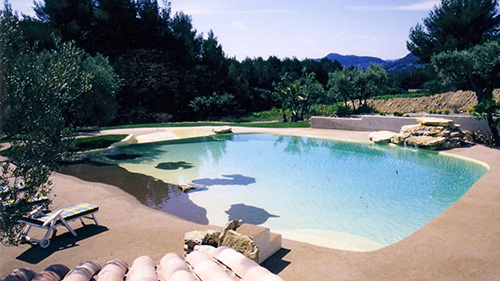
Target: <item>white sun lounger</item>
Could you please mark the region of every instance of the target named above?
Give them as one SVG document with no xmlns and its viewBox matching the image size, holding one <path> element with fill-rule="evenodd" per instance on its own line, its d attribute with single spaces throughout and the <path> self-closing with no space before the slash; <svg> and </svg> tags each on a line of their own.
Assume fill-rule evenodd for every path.
<svg viewBox="0 0 500 281">
<path fill-rule="evenodd" d="M 23 217 L 19 222 L 26 224 L 26 228 L 23 230 L 22 234 L 27 241 L 37 243 L 43 248 L 47 248 L 50 243 L 50 235 L 55 232 L 57 227 L 61 225 L 65 226 L 72 235 L 77 236 L 76 232 L 72 229 L 68 223 L 69 222 L 79 219 L 84 225 L 83 218 L 92 219 L 98 227 L 99 225 L 94 215 L 99 210 L 98 206 L 85 203 L 82 203 L 62 209 L 45 214 L 39 217 Z M 43 238 L 41 239 L 37 239 L 27 236 L 32 226 L 45 229 L 47 230 Z"/>
</svg>

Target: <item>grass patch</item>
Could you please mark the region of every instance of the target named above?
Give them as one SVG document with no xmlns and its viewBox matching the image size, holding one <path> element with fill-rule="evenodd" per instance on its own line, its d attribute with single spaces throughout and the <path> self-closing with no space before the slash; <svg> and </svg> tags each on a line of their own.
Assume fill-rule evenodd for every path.
<svg viewBox="0 0 500 281">
<path fill-rule="evenodd" d="M 265 122 L 245 123 L 223 122 L 192 122 L 170 123 L 160 123 L 138 124 L 133 124 L 116 126 L 96 128 L 82 129 L 77 130 L 80 132 L 85 132 L 102 130 L 119 129 L 146 128 L 169 127 L 185 127 L 208 126 L 229 126 L 252 127 L 279 128 L 305 128 L 310 127 L 309 121 L 302 121 L 300 122 Z"/>
<path fill-rule="evenodd" d="M 96 149 L 100 149 L 109 147 L 112 143 L 119 142 L 129 135 L 123 134 L 118 135 L 108 135 L 89 137 L 76 138 L 72 141 L 76 151 L 83 151 Z"/>
</svg>

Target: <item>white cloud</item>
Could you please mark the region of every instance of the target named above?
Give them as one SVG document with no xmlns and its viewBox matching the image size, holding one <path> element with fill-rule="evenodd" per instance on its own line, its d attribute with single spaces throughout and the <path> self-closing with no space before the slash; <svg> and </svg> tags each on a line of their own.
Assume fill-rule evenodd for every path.
<svg viewBox="0 0 500 281">
<path fill-rule="evenodd" d="M 243 30 L 244 31 L 248 31 L 248 27 L 246 23 L 242 21 L 237 21 L 233 20 L 232 22 L 231 20 L 231 26 L 237 29 Z"/>
<path fill-rule="evenodd" d="M 434 1 L 428 1 L 420 3 L 411 4 L 411 5 L 400 6 L 396 8 L 397 10 L 414 11 L 429 11 L 433 9 L 435 5 L 436 6 L 439 5 L 441 1 L 437 0 L 432 0 Z"/>
<path fill-rule="evenodd" d="M 288 14 L 293 12 L 282 9 L 272 10 L 268 9 L 260 10 L 216 10 L 208 8 L 207 9 L 197 8 L 182 8 L 178 9 L 174 9 L 178 11 L 182 11 L 186 14 L 191 15 L 219 15 L 252 14 Z"/>
<path fill-rule="evenodd" d="M 408 5 L 400 6 L 390 6 L 376 5 L 370 6 L 371 5 L 360 6 L 349 6 L 345 8 L 349 10 L 360 11 L 391 11 L 389 10 L 396 11 L 428 11 L 432 10 L 435 5 L 439 5 L 441 1 L 439 0 L 432 0 Z"/>
</svg>

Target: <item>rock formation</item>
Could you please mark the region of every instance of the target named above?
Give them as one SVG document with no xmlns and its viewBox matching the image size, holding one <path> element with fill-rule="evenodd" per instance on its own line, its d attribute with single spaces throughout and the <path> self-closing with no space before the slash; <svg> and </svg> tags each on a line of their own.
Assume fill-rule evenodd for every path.
<svg viewBox="0 0 500 281">
<path fill-rule="evenodd" d="M 470 133 L 461 129 L 459 125 L 455 125 L 452 120 L 441 118 L 424 117 L 416 119 L 419 124 L 403 126 L 399 134 L 386 131 L 374 132 L 370 134 L 370 140 L 378 143 L 383 142 L 435 150 L 450 149 L 463 146 L 471 143 Z"/>
<path fill-rule="evenodd" d="M 232 133 L 232 128 L 228 126 L 223 126 L 221 127 L 211 129 L 213 130 L 211 131 L 215 133 L 216 134 L 227 134 Z"/>
<path fill-rule="evenodd" d="M 242 224 L 242 220 L 233 220 L 228 222 L 222 231 L 220 232 L 214 230 L 204 231 L 192 231 L 185 234 L 184 241 L 184 248 L 186 255 L 193 251 L 195 246 L 200 245 L 211 245 L 216 247 L 223 246 L 227 246 L 241 253 L 246 257 L 258 262 L 259 250 L 253 238 L 236 232 L 236 229 Z"/>
</svg>

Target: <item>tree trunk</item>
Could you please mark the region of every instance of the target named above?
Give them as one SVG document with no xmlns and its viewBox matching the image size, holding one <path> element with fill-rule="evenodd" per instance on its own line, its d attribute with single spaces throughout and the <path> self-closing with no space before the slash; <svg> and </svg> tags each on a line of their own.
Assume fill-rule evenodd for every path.
<svg viewBox="0 0 500 281">
<path fill-rule="evenodd" d="M 498 130 L 493 119 L 493 115 L 492 114 L 488 112 L 487 114 L 487 118 L 488 124 L 490 128 L 491 132 L 495 142 L 495 146 L 500 147 L 500 138 Z"/>
<path fill-rule="evenodd" d="M 491 100 L 495 103 L 493 96 L 493 88 L 488 88 L 482 89 L 478 87 L 474 87 L 474 91 L 478 100 L 478 104 L 481 103 L 485 103 Z M 488 125 L 495 142 L 495 146 L 500 147 L 500 138 L 498 130 L 493 119 L 493 116 L 494 112 L 486 112 L 486 117 Z"/>
</svg>

